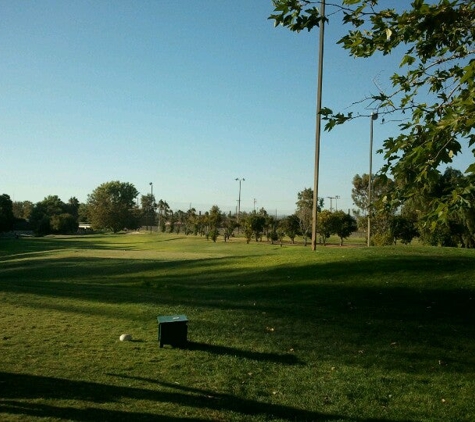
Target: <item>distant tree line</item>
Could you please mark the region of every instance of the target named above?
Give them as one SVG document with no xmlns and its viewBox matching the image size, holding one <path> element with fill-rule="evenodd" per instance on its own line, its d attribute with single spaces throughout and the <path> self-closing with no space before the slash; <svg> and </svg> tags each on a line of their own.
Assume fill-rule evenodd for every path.
<svg viewBox="0 0 475 422">
<path fill-rule="evenodd" d="M 100 184 L 88 197 L 86 203 L 81 203 L 74 196 L 64 203 L 58 196 L 52 195 L 35 204 L 29 201 L 12 202 L 9 196 L 5 194 L 0 197 L 0 230 L 4 232 L 12 230 L 32 230 L 37 237 L 52 234 L 77 234 L 81 223 L 88 224 L 93 230 L 110 231 L 116 233 L 123 230 L 149 229 L 156 228 L 162 232 L 203 236 L 215 243 L 220 236 L 225 242 L 238 234 L 243 235 L 248 242 L 253 241 L 283 242 L 286 236 L 293 244 L 297 236 L 301 236 L 306 244 L 311 235 L 312 203 L 313 193 L 311 189 L 305 189 L 297 194 L 296 213 L 281 219 L 269 214 L 264 208 L 251 212 L 241 212 L 239 216 L 222 212 L 218 206 L 214 205 L 207 212 L 197 212 L 195 208 L 173 211 L 165 200 L 161 199 L 157 201 L 153 194 L 142 195 L 139 204 L 137 200 L 139 193 L 133 184 L 119 181 L 113 181 Z M 341 242 L 356 229 L 356 221 L 345 213 L 331 213 L 332 218 L 323 220 L 324 229 L 322 237 L 324 242 L 331 233 L 340 236 Z M 319 207 L 323 207 L 323 199 L 319 200 Z"/>
<path fill-rule="evenodd" d="M 215 243 L 220 236 L 225 242 L 238 234 L 244 236 L 247 242 L 264 240 L 273 243 L 282 243 L 286 238 L 292 243 L 300 236 L 306 246 L 311 237 L 312 223 L 313 191 L 308 187 L 297 193 L 296 209 L 294 214 L 281 218 L 269 214 L 264 208 L 251 212 L 243 212 L 238 215 L 222 212 L 216 204 L 205 212 L 197 212 L 195 208 L 173 211 L 165 200 L 156 201 L 153 194 L 142 195 L 139 204 L 138 199 L 139 193 L 133 184 L 116 181 L 102 183 L 88 197 L 86 203 L 80 203 L 74 196 L 64 203 L 58 196 L 50 196 L 35 204 L 28 201 L 13 202 L 7 194 L 0 195 L 0 232 L 15 230 L 31 230 L 37 235 L 77 233 L 81 223 L 87 223 L 94 230 L 110 231 L 116 233 L 123 230 L 156 229 L 162 232 L 203 236 Z M 317 231 L 319 243 L 326 245 L 330 236 L 338 236 L 340 245 L 355 231 L 366 233 L 368 216 L 371 216 L 371 243 L 377 245 L 388 245 L 400 242 L 409 245 L 416 237 L 424 244 L 431 245 L 473 248 L 475 244 L 475 194 L 472 193 L 471 207 L 454 209 L 443 218 L 428 221 L 425 217 L 435 201 L 457 187 L 470 186 L 470 181 L 458 170 L 447 168 L 433 183 L 429 193 L 412 196 L 397 208 L 386 198 L 387 192 L 397 189 L 396 183 L 387 177 L 372 175 L 372 199 L 370 204 L 368 198 L 369 176 L 365 174 L 353 177 L 352 197 L 355 207 L 352 214 L 324 209 L 324 199 L 318 198 Z"/>
</svg>

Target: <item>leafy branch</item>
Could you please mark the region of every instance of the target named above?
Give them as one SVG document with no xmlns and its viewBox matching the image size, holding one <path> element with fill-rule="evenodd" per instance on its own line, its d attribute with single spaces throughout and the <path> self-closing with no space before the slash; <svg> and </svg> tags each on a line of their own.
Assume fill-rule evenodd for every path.
<svg viewBox="0 0 475 422">
<path fill-rule="evenodd" d="M 391 75 L 392 90 L 388 92 L 381 91 L 355 104 L 368 103 L 383 116 L 407 116 L 399 125 L 400 133 L 385 140 L 382 149 L 386 161 L 382 171 L 396 180 L 392 198 L 396 202 L 430 191 L 433 183 L 440 173 L 440 166 L 451 162 L 463 149 L 463 144 L 473 148 L 475 139 L 475 0 L 441 0 L 432 5 L 423 0 L 414 0 L 406 11 L 398 12 L 393 9 L 379 8 L 379 0 L 342 0 L 340 4 L 331 4 L 341 14 L 343 23 L 350 26 L 348 33 L 338 42 L 352 57 L 365 58 L 378 54 L 386 55 L 404 46 L 406 50 L 400 61 L 400 71 Z M 293 31 L 310 30 L 321 23 L 322 19 L 315 1 L 274 0 L 275 13 L 269 18 Z M 475 163 L 471 163 L 465 171 L 471 181 L 468 187 L 457 188 L 432 202 L 428 217 L 443 219 L 448 209 L 460 207 L 475 207 Z M 329 130 L 363 115 L 352 112 L 336 112 L 324 107 L 321 111 L 322 118 L 326 121 L 325 129 Z"/>
</svg>

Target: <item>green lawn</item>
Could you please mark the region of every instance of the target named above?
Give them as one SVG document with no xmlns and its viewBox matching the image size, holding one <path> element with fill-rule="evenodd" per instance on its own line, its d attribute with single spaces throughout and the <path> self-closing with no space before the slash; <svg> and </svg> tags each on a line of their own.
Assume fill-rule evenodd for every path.
<svg viewBox="0 0 475 422">
<path fill-rule="evenodd" d="M 160 234 L 0 239 L 0 421 L 48 420 L 99 421 L 133 420 L 148 421 L 475 421 L 475 250 L 408 246 L 379 248 L 351 247 L 318 247 L 314 253 L 309 247 L 233 241 L 212 243 L 203 238 Z M 187 314 L 189 348 L 157 347 L 157 315 Z M 134 342 L 119 342 L 120 334 L 132 333 Z"/>
</svg>

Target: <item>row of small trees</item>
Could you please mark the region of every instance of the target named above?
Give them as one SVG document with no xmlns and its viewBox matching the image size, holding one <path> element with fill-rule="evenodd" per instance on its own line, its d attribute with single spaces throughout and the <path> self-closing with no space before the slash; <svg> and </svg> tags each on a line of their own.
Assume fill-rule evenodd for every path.
<svg viewBox="0 0 475 422">
<path fill-rule="evenodd" d="M 64 202 L 57 196 L 50 196 L 35 204 L 28 201 L 20 202 L 12 202 L 7 194 L 1 197 L 0 219 L 3 231 L 15 229 L 31 229 L 37 235 L 77 233 L 80 222 L 89 223 L 94 230 L 104 230 L 116 232 L 126 229 L 134 230 L 143 227 L 150 228 L 158 226 L 159 231 L 205 236 L 215 242 L 220 236 L 226 241 L 238 233 L 244 235 L 248 243 L 252 240 L 261 241 L 265 238 L 269 242 L 282 242 L 287 236 L 293 244 L 297 236 L 301 236 L 306 244 L 311 230 L 311 213 L 313 193 L 310 188 L 298 193 L 297 209 L 295 214 L 280 219 L 268 214 L 264 208 L 250 213 L 243 212 L 239 216 L 223 213 L 216 204 L 207 212 L 201 213 L 192 208 L 186 211 L 173 211 L 165 200 L 156 201 L 152 194 L 141 196 L 140 207 L 137 202 L 138 191 L 132 184 L 117 181 L 100 184 L 89 196 L 86 203 L 81 203 L 74 197 Z M 342 243 L 356 228 L 356 219 L 342 212 L 323 211 L 319 218 L 319 226 L 320 238 L 324 244 L 331 234 L 339 235 Z M 319 205 L 323 207 L 323 199 Z"/>
</svg>

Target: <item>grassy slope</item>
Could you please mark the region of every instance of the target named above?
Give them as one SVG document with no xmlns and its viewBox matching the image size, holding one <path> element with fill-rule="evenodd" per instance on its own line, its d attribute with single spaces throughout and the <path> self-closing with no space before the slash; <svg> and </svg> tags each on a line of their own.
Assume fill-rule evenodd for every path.
<svg viewBox="0 0 475 422">
<path fill-rule="evenodd" d="M 452 421 L 475 420 L 475 305 L 475 251 L 412 247 L 378 248 L 320 248 L 315 252 L 300 246 L 276 246 L 235 241 L 212 243 L 200 238 L 165 235 L 119 235 L 61 238 L 0 240 L 0 419 L 9 420 L 42 417 L 73 420 L 205 420 Z M 156 316 L 183 313 L 189 317 L 189 349 L 158 348 Z M 135 342 L 119 342 L 119 335 L 131 332 Z"/>
</svg>

